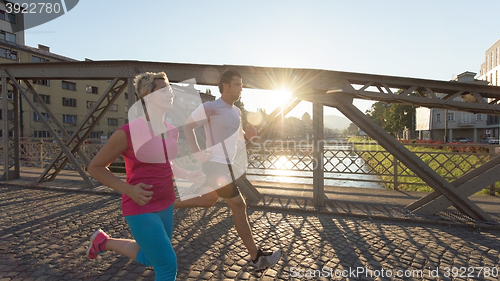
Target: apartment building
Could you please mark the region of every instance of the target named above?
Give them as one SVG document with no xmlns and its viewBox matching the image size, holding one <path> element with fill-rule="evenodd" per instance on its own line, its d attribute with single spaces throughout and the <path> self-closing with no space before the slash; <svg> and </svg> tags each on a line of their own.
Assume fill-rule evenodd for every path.
<svg viewBox="0 0 500 281">
<path fill-rule="evenodd" d="M 57 119 L 61 122 L 70 135 L 73 133 L 79 124 L 93 107 L 100 96 L 110 84 L 108 81 L 38 80 L 29 81 Z M 7 63 L 45 63 L 71 61 L 77 61 L 67 57 L 52 53 L 48 46 L 38 45 L 38 48 L 21 45 L 5 40 L 0 40 L 0 64 Z M 89 137 L 94 138 L 108 137 L 121 126 L 127 123 L 127 114 L 129 93 L 124 93 L 109 110 L 105 117 L 101 120 Z M 52 137 L 38 116 L 24 99 L 20 99 L 20 137 L 48 138 Z M 45 117 L 48 117 L 48 113 L 42 112 Z M 38 102 L 33 98 L 33 102 Z M 23 82 L 21 85 L 26 86 Z"/>
<path fill-rule="evenodd" d="M 417 128 L 420 132 L 420 139 L 431 139 L 437 141 L 445 141 L 449 142 L 461 138 L 467 138 L 474 142 L 478 142 L 487 137 L 493 137 L 495 133 L 488 129 L 488 115 L 484 114 L 476 114 L 465 112 L 434 108 L 425 110 L 419 107 L 416 112 Z M 481 80 L 475 79 L 476 73 L 472 72 L 465 72 L 458 75 L 453 81 L 465 83 L 472 83 L 487 84 L 487 82 Z"/>
<path fill-rule="evenodd" d="M 480 80 L 488 81 L 489 85 L 500 86 L 499 76 L 500 64 L 500 39 L 485 51 L 485 62 L 481 64 L 480 71 L 477 79 Z"/>
<path fill-rule="evenodd" d="M 29 81 L 57 119 L 61 122 L 70 135 L 75 131 L 80 123 L 94 106 L 96 102 L 108 87 L 111 81 L 93 80 L 32 80 Z M 51 52 L 50 47 L 41 45 L 35 48 L 24 45 L 24 32 L 13 33 L 5 31 L 5 36 L 0 38 L 0 64 L 23 63 L 33 63 L 70 62 L 76 60 Z M 123 125 L 128 123 L 128 114 L 129 98 L 136 98 L 126 91 L 116 101 L 90 134 L 89 139 L 103 139 L 107 138 Z M 22 97 L 20 103 L 19 121 L 20 127 L 20 137 L 35 138 L 48 138 L 52 137 L 40 118 Z M 172 85 L 175 91 L 200 97 L 203 102 L 216 99 L 210 94 L 201 93 L 192 85 L 184 86 Z M 11 15 L 0 19 L 0 23 L 8 22 L 12 32 L 12 25 L 23 21 L 16 16 L 8 14 L 0 7 L 0 15 Z M 183 120 L 169 117 L 169 121 L 178 126 Z M 184 112 L 192 111 L 194 105 L 184 105 Z M 14 118 L 14 112 L 8 112 L 8 118 Z M 176 98 L 175 102 L 180 105 L 184 102 Z M 46 112 L 42 112 L 42 116 L 49 117 Z M 0 128 L 3 129 L 3 122 L 0 122 Z M 2 119 L 2 113 L 0 107 L 0 119 Z"/>
<path fill-rule="evenodd" d="M 32 80 L 29 81 L 55 116 L 63 125 L 70 135 L 76 130 L 78 125 L 95 105 L 97 101 L 107 88 L 111 81 L 93 80 Z M 128 112 L 130 93 L 124 92 L 112 106 L 90 134 L 89 139 L 106 139 L 124 124 L 128 123 Z M 48 46 L 38 45 L 38 49 L 27 46 L 15 45 L 16 51 L 16 56 L 0 56 L 0 63 L 46 63 L 66 61 L 74 61 L 76 60 L 52 53 Z M 50 133 L 37 115 L 24 99 L 20 99 L 20 137 L 51 138 Z M 173 84 L 172 87 L 175 92 L 181 92 L 188 95 L 195 95 L 204 102 L 216 99 L 213 95 L 201 92 L 192 85 L 182 86 Z M 174 101 L 177 105 L 183 107 L 182 112 L 193 112 L 195 105 L 186 103 L 181 97 L 176 97 Z M 14 43 L 0 40 L 0 50 L 14 47 Z M 167 116 L 167 120 L 177 126 L 181 125 L 182 119 Z M 47 113 L 42 112 L 43 116 L 48 117 Z M 0 119 L 3 117 L 0 110 Z M 0 129 L 4 125 L 0 123 Z"/>
<path fill-rule="evenodd" d="M 491 138 L 498 139 L 500 136 L 500 117 L 497 115 L 475 114 L 441 109 L 425 109 L 421 108 L 417 110 L 417 128 L 420 132 L 420 138 L 451 141 L 458 138 L 468 138 L 474 142 L 479 142 L 486 138 Z M 485 51 L 485 60 L 481 65 L 479 73 L 475 79 L 476 73 L 470 72 L 464 72 L 456 77 L 455 81 L 469 83 L 478 83 L 495 86 L 500 86 L 499 76 L 500 64 L 500 39 Z"/>
<path fill-rule="evenodd" d="M 485 62 L 481 64 L 480 72 L 477 79 L 487 81 L 488 85 L 500 86 L 499 76 L 500 64 L 500 39 L 491 46 L 491 47 L 486 50 L 485 55 Z M 489 132 L 488 136 L 493 137 L 498 139 L 500 137 L 500 133 L 499 129 L 500 125 L 500 116 L 496 115 L 487 115 L 487 131 Z"/>
<path fill-rule="evenodd" d="M 7 1 L 0 1 L 0 41 L 6 41 L 18 45 L 24 45 L 24 18 L 22 13 L 17 14 L 13 13 L 8 13 L 8 10 L 6 6 Z M 0 54 L 4 54 L 5 51 L 0 50 Z M 13 50 L 15 57 L 15 46 Z M 8 49 L 9 51 L 12 49 Z"/>
</svg>

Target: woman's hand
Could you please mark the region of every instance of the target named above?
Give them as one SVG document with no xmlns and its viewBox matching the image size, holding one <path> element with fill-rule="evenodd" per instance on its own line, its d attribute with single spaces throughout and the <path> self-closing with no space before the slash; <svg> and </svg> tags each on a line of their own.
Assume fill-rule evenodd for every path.
<svg viewBox="0 0 500 281">
<path fill-rule="evenodd" d="M 128 196 L 138 204 L 141 206 L 145 205 L 151 200 L 153 193 L 152 191 L 144 190 L 152 188 L 152 185 L 148 185 L 143 183 L 139 183 L 139 184 L 132 186 L 126 194 Z"/>
<path fill-rule="evenodd" d="M 206 162 L 210 160 L 211 153 L 212 153 L 211 151 L 207 149 L 208 150 L 197 151 L 199 152 L 194 153 L 194 155 L 197 160 L 197 161 L 201 163 Z"/>
<path fill-rule="evenodd" d="M 197 184 L 202 184 L 204 183 L 206 179 L 206 175 L 202 172 L 202 169 L 200 169 L 196 171 L 189 172 L 186 174 L 186 178 L 190 181 Z"/>
</svg>

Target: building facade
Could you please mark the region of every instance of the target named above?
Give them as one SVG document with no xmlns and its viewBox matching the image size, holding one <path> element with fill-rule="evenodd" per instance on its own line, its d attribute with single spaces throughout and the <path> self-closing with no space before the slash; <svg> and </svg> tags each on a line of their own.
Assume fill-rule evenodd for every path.
<svg viewBox="0 0 500 281">
<path fill-rule="evenodd" d="M 477 79 L 480 80 L 488 81 L 489 85 L 500 86 L 499 76 L 500 64 L 500 39 L 485 51 L 485 62 L 481 64 L 480 71 Z"/>
<path fill-rule="evenodd" d="M 8 42 L 13 43 L 12 48 L 13 46 L 12 52 L 15 57 L 16 45 L 21 45 L 21 46 L 25 44 L 24 39 L 24 18 L 22 13 L 14 14 L 16 13 L 9 13 L 9 8 L 6 7 L 7 1 L 0 0 L 0 40 Z M 0 55 L 4 54 L 0 49 Z M 8 49 L 9 51 L 12 49 Z"/>
<path fill-rule="evenodd" d="M 420 132 L 420 139 L 431 139 L 437 141 L 442 141 L 447 142 L 456 141 L 460 138 L 466 138 L 473 142 L 481 142 L 484 138 L 489 137 L 498 136 L 498 132 L 489 127 L 488 122 L 489 115 L 483 114 L 474 114 L 469 112 L 465 112 L 442 109 L 433 108 L 429 110 L 417 110 L 417 122 L 424 120 L 427 125 L 422 127 L 417 123 L 417 128 Z M 470 72 L 465 72 L 458 75 L 453 81 L 464 83 L 473 83 L 486 84 L 489 83 L 481 80 L 475 79 L 476 73 Z"/>
<path fill-rule="evenodd" d="M 480 72 L 477 79 L 486 81 L 490 85 L 496 86 L 500 86 L 499 76 L 500 66 L 500 39 L 491 46 L 491 47 L 486 50 L 485 55 L 485 62 L 481 64 Z M 500 136 L 500 117 L 497 115 L 487 115 L 487 131 L 489 132 L 488 137 L 499 138 Z"/>
<path fill-rule="evenodd" d="M 110 83 L 106 81 L 38 80 L 29 80 L 31 84 L 42 99 L 48 106 L 54 115 L 63 125 L 70 135 L 76 130 L 79 123 L 89 112 Z M 51 52 L 49 47 L 41 45 L 36 48 L 16 44 L 16 56 L 0 56 L 0 64 L 5 63 L 45 63 L 71 61 L 76 61 L 73 59 L 55 54 Z M 107 138 L 117 129 L 127 122 L 128 101 L 129 93 L 124 93 L 109 110 L 106 115 L 98 124 L 94 130 L 88 137 L 94 139 L 103 137 Z M 19 99 L 20 107 L 20 137 L 43 138 L 50 138 L 52 137 L 40 118 L 23 98 Z M 0 52 L 2 49 L 12 48 L 13 43 L 0 40 Z M 43 116 L 48 117 L 47 112 L 41 112 Z M 26 87 L 25 83 L 21 83 L 22 86 Z M 34 102 L 38 102 L 32 96 Z"/>
<path fill-rule="evenodd" d="M 100 97 L 108 87 L 111 81 L 93 80 L 29 80 L 33 87 L 50 109 L 53 114 L 61 123 L 70 135 L 76 130 L 80 123 L 93 108 Z M 0 39 L 0 51 L 15 47 L 16 51 L 15 56 L 0 56 L 0 64 L 11 63 L 46 63 L 76 60 L 52 53 L 49 47 L 41 45 L 36 48 L 17 44 Z M 128 123 L 128 116 L 129 98 L 135 98 L 135 94 L 124 92 L 112 106 L 90 134 L 88 139 L 106 139 L 124 124 Z M 40 118 L 22 97 L 19 101 L 20 107 L 19 118 L 20 130 L 20 138 L 48 138 L 52 137 Z M 203 102 L 216 99 L 213 95 L 202 93 L 191 85 L 186 86 L 172 85 L 175 91 L 197 96 Z M 179 127 L 182 120 L 178 118 L 166 119 Z M 178 106 L 190 107 L 188 105 L 182 105 L 183 101 L 176 97 L 174 101 Z M 183 112 L 190 112 L 195 109 L 185 108 Z M 8 112 L 8 118 L 13 118 L 13 113 Z M 42 116 L 49 117 L 46 112 L 41 112 Z M 3 122 L 0 122 L 0 128 L 3 128 Z M 2 113 L 0 108 L 0 119 L 2 119 Z M 20 84 L 25 87 L 24 83 Z"/>
</svg>

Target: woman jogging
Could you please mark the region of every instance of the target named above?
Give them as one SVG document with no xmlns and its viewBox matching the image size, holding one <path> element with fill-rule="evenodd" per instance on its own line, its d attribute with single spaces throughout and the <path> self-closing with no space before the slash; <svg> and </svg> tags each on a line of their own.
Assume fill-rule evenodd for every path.
<svg viewBox="0 0 500 281">
<path fill-rule="evenodd" d="M 165 72 L 155 73 L 147 72 L 136 76 L 134 81 L 135 89 L 141 99 L 139 108 L 145 108 L 142 116 L 135 118 L 115 132 L 91 162 L 88 168 L 89 174 L 103 184 L 117 191 L 122 193 L 122 213 L 128 225 L 135 240 L 119 239 L 112 238 L 99 228 L 90 238 L 90 244 L 86 255 L 91 259 L 95 259 L 100 253 L 110 250 L 120 253 L 146 266 L 153 266 L 157 280 L 175 280 L 177 271 L 177 261 L 171 242 L 173 227 L 173 203 L 176 199 L 173 180 L 173 174 L 187 179 L 195 183 L 202 184 L 205 180 L 205 175 L 200 171 L 190 172 L 171 164 L 177 153 L 178 130 L 172 125 L 164 121 L 165 112 L 172 109 L 173 100 L 174 96 Z M 121 155 L 124 157 L 127 176 L 125 183 L 106 168 Z"/>
</svg>

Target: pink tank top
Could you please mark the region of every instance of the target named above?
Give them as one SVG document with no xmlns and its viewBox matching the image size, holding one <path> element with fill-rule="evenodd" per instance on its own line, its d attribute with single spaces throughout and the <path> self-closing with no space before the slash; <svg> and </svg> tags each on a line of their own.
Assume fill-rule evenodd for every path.
<svg viewBox="0 0 500 281">
<path fill-rule="evenodd" d="M 146 205 L 141 206 L 131 199 L 128 195 L 122 194 L 122 212 L 123 216 L 128 216 L 161 211 L 169 207 L 176 199 L 173 182 L 173 174 L 170 162 L 174 160 L 178 152 L 177 143 L 179 134 L 177 128 L 169 123 L 165 122 L 168 129 L 168 137 L 165 133 L 166 138 L 164 142 L 161 137 L 150 138 L 141 148 L 157 154 L 164 153 L 166 161 L 153 163 L 143 162 L 137 159 L 132 142 L 130 130 L 130 123 L 123 126 L 120 129 L 126 132 L 127 138 L 127 148 L 122 154 L 125 160 L 126 174 L 126 182 L 132 185 L 143 183 L 154 186 L 150 189 L 146 189 L 153 192 L 152 198 Z M 135 123 L 134 128 L 138 125 L 148 128 L 147 123 L 139 117 L 131 122 Z M 139 124 L 134 122 L 142 122 L 144 124 Z M 139 151 L 141 155 L 144 154 Z"/>
</svg>

